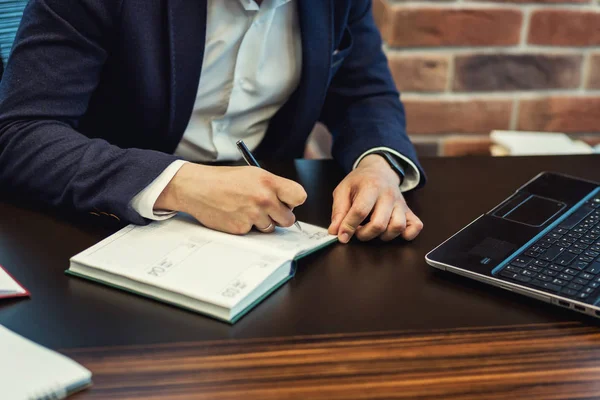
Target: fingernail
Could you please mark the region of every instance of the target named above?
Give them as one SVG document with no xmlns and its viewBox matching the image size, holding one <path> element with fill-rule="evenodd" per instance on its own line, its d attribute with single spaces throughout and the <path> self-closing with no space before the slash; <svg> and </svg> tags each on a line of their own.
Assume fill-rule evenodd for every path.
<svg viewBox="0 0 600 400">
<path fill-rule="evenodd" d="M 348 233 L 344 233 L 340 235 L 340 241 L 343 243 L 347 243 L 349 241 L 350 237 Z"/>
</svg>

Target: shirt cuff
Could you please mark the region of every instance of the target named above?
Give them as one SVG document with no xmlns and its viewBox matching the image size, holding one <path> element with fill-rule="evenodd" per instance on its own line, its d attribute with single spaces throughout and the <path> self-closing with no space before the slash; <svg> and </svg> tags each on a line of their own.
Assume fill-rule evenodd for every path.
<svg viewBox="0 0 600 400">
<path fill-rule="evenodd" d="M 140 192 L 131 200 L 130 205 L 139 215 L 145 218 L 153 220 L 164 220 L 172 217 L 178 212 L 174 211 L 155 211 L 154 206 L 159 196 L 182 166 L 188 162 L 181 160 L 176 160 L 169 165 L 156 179 Z"/>
<path fill-rule="evenodd" d="M 421 178 L 419 170 L 414 163 L 410 159 L 396 151 L 390 148 L 386 147 L 377 147 L 369 150 L 363 153 L 355 162 L 352 169 L 355 169 L 363 158 L 372 153 L 378 151 L 385 151 L 397 157 L 399 161 L 405 163 L 405 177 L 400 187 L 400 191 L 405 192 L 411 190 L 418 186 Z"/>
</svg>

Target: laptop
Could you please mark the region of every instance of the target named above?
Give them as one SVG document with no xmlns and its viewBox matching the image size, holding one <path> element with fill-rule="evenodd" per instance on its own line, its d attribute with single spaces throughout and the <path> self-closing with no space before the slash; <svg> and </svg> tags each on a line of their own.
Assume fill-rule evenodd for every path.
<svg viewBox="0 0 600 400">
<path fill-rule="evenodd" d="M 600 318 L 600 183 L 556 173 L 544 172 L 535 177 L 490 211 L 481 216 L 426 255 L 426 262 L 434 267 L 585 314 Z"/>
</svg>

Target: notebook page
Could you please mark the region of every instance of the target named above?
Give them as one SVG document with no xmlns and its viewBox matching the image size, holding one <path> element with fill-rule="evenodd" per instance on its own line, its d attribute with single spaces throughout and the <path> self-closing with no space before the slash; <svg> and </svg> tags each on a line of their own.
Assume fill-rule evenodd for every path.
<svg viewBox="0 0 600 400">
<path fill-rule="evenodd" d="M 68 388 L 72 389 L 86 387 L 91 381 L 91 372 L 67 357 L 39 345 L 20 336 L 0 325 L 0 354 L 2 360 L 0 364 L 0 399 L 22 400 L 34 398 L 40 398 L 45 394 L 56 393 L 58 398 L 66 397 Z"/>
<path fill-rule="evenodd" d="M 213 231 L 203 227 L 193 220 L 182 218 L 174 218 L 170 220 L 155 222 L 147 226 L 129 226 L 73 258 L 74 262 L 82 263 L 144 283 L 200 300 L 221 306 L 231 308 L 286 262 L 284 257 L 272 254 L 248 247 L 239 247 L 230 241 L 228 236 L 215 235 Z"/>
<path fill-rule="evenodd" d="M 21 294 L 26 293 L 26 290 L 19 285 L 1 266 L 0 268 L 0 296 L 14 294 Z"/>
<path fill-rule="evenodd" d="M 300 230 L 294 226 L 286 228 L 276 227 L 274 232 L 266 234 L 253 230 L 245 235 L 233 235 L 220 232 L 214 232 L 215 236 L 223 237 L 223 239 L 245 248 L 260 249 L 265 252 L 279 254 L 288 260 L 292 260 L 298 255 L 308 252 L 313 249 L 318 248 L 337 239 L 335 235 L 329 235 L 327 229 L 303 222 L 299 222 L 303 230 Z"/>
</svg>

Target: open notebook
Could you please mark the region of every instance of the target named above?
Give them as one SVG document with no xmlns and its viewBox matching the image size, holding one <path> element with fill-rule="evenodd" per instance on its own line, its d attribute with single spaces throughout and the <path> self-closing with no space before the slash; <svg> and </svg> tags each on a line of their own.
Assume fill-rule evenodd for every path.
<svg viewBox="0 0 600 400">
<path fill-rule="evenodd" d="M 269 234 L 251 232 L 243 236 L 230 235 L 203 227 L 189 216 L 182 214 L 169 220 L 154 222 L 146 226 L 130 225 L 72 258 L 67 273 L 86 278 L 208 315 L 231 323 L 235 322 L 263 299 L 293 276 L 295 260 L 336 241 L 336 237 L 328 234 L 326 229 L 302 222 L 302 232 L 296 228 L 276 228 L 276 232 Z"/>
<path fill-rule="evenodd" d="M 22 337 L 0 325 L 0 355 L 2 366 L 0 370 L 0 399 L 15 400 L 53 399 L 62 399 L 91 385 L 91 372 L 72 360 L 60 354 L 41 346 Z"/>
</svg>

